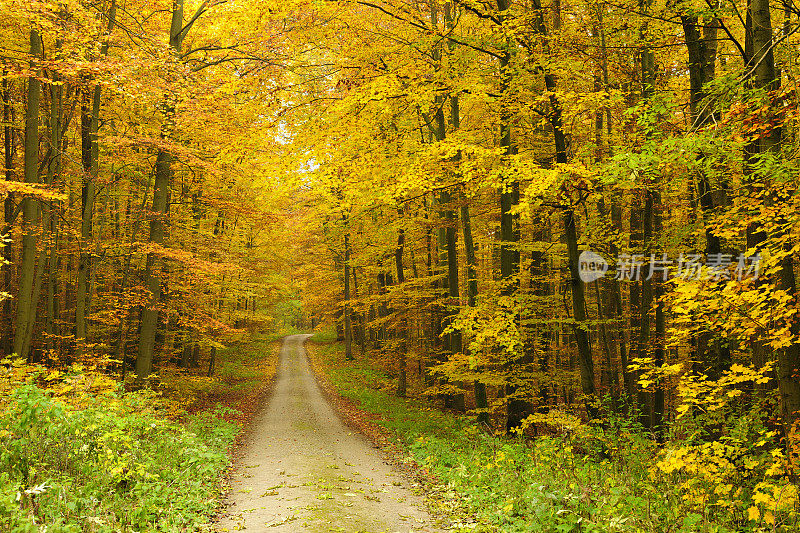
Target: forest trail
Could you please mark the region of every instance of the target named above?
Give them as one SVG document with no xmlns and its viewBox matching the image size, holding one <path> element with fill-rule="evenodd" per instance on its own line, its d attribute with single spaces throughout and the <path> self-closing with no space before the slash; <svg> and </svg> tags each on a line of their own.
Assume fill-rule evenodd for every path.
<svg viewBox="0 0 800 533">
<path fill-rule="evenodd" d="M 431 517 L 423 510 L 421 498 L 411 492 L 405 479 L 391 468 L 366 438 L 345 426 L 321 392 L 310 369 L 303 344 L 311 335 L 292 335 L 284 339 L 273 393 L 268 404 L 256 420 L 248 442 L 235 462 L 228 499 L 228 514 L 218 525 L 218 531 L 279 532 L 362 532 L 366 533 L 423 532 L 435 531 Z"/>
</svg>

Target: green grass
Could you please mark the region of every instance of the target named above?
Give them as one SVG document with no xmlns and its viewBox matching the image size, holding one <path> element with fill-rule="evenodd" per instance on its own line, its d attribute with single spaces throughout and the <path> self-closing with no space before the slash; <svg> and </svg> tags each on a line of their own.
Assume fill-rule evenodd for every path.
<svg viewBox="0 0 800 533">
<path fill-rule="evenodd" d="M 313 332 L 313 336 L 311 340 L 316 343 L 328 343 L 333 342 L 337 340 L 337 332 L 335 328 L 326 327 Z"/>
<path fill-rule="evenodd" d="M 47 532 L 178 531 L 210 530 L 209 520 L 217 508 L 220 475 L 228 466 L 227 450 L 237 430 L 237 426 L 221 421 L 221 413 L 204 413 L 190 418 L 185 425 L 172 422 L 152 408 L 156 400 L 152 393 L 104 394 L 82 408 L 68 407 L 34 385 L 22 385 L 15 390 L 12 398 L 0 418 L 0 530 L 10 532 L 40 532 L 39 525 L 47 525 Z"/>
<path fill-rule="evenodd" d="M 216 357 L 215 369 L 212 378 L 206 378 L 205 368 L 187 371 L 172 367 L 161 370 L 162 388 L 165 396 L 175 399 L 181 399 L 184 406 L 192 410 L 206 407 L 220 401 L 228 405 L 235 405 L 237 400 L 263 388 L 273 377 L 277 359 L 277 351 L 275 343 L 280 337 L 275 334 L 250 334 L 245 338 L 219 350 Z"/>
<path fill-rule="evenodd" d="M 427 407 L 419 399 L 405 400 L 392 396 L 390 383 L 378 366 L 363 360 L 345 363 L 340 344 L 313 344 L 313 356 L 323 368 L 332 384 L 342 396 L 358 402 L 363 409 L 379 415 L 375 422 L 387 428 L 404 452 L 423 468 L 435 474 L 443 487 L 436 493 L 447 495 L 433 502 L 441 510 L 454 510 L 454 521 L 468 523 L 463 531 L 542 532 L 699 532 L 774 531 L 747 520 L 741 511 L 708 505 L 701 508 L 684 500 L 686 493 L 676 481 L 692 480 L 686 473 L 671 477 L 658 474 L 654 466 L 659 450 L 653 441 L 621 418 L 607 418 L 605 429 L 582 426 L 564 434 L 528 439 L 491 435 L 480 429 L 468 417 L 459 417 Z"/>
</svg>

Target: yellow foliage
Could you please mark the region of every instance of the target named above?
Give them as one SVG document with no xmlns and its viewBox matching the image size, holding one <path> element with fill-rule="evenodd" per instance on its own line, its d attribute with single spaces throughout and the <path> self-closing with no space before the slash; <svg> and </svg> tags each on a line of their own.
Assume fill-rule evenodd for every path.
<svg viewBox="0 0 800 533">
<path fill-rule="evenodd" d="M 751 506 L 747 511 L 749 520 L 758 520 L 760 517 L 760 513 L 759 509 L 755 506 Z"/>
<path fill-rule="evenodd" d="M 559 410 L 553 409 L 545 413 L 535 413 L 530 415 L 521 422 L 518 432 L 522 432 L 529 427 L 536 424 L 545 425 L 555 429 L 560 433 L 568 433 L 572 435 L 585 435 L 589 428 L 576 416 L 570 413 Z"/>
<path fill-rule="evenodd" d="M 743 453 L 742 446 L 713 441 L 701 444 L 668 448 L 662 451 L 660 459 L 651 470 L 651 478 L 655 480 L 663 475 L 676 484 L 687 506 L 697 511 L 711 505 L 733 509 L 740 505 L 749 504 L 747 515 L 749 520 L 758 520 L 763 515 L 764 522 L 768 524 L 768 512 L 774 523 L 776 513 L 783 515 L 796 512 L 798 504 L 798 488 L 788 478 L 788 464 L 782 457 L 782 452 L 778 447 L 758 459 L 754 456 L 746 458 L 742 463 L 737 462 Z M 748 501 L 739 499 L 743 494 L 740 488 L 743 476 L 759 475 L 760 471 L 765 479 L 756 485 Z M 776 461 L 768 462 L 772 457 L 778 457 Z"/>
</svg>

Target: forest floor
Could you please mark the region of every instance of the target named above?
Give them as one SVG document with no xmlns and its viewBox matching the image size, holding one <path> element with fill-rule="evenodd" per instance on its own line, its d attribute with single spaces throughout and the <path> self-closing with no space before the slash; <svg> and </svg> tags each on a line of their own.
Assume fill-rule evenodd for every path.
<svg viewBox="0 0 800 533">
<path fill-rule="evenodd" d="M 433 518 L 424 509 L 422 497 L 415 493 L 401 472 L 392 468 L 386 458 L 364 435 L 346 426 L 323 394 L 310 368 L 303 345 L 310 335 L 292 335 L 284 340 L 275 382 L 268 403 L 254 421 L 252 427 L 235 460 L 232 472 L 227 514 L 218 525 L 219 531 L 322 532 L 336 531 L 380 533 L 437 531 Z"/>
</svg>

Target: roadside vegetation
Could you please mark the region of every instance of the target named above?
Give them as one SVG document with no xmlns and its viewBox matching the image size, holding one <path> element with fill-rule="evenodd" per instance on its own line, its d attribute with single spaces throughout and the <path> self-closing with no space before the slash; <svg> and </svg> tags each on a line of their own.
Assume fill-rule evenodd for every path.
<svg viewBox="0 0 800 533">
<path fill-rule="evenodd" d="M 160 375 L 151 377 L 150 387 L 126 392 L 118 381 L 98 368 L 89 368 L 76 364 L 58 371 L 18 360 L 3 360 L 0 384 L 0 531 L 13 532 L 211 531 L 224 486 L 221 479 L 228 466 L 230 446 L 259 406 L 274 372 L 278 344 L 273 337 L 251 335 L 221 351 L 218 372 L 214 377 L 167 368 Z"/>
<path fill-rule="evenodd" d="M 339 394 L 374 416 L 369 419 L 386 430 L 390 439 L 421 471 L 422 476 L 434 479 L 430 502 L 435 510 L 452 513 L 452 521 L 464 531 L 671 532 L 798 531 L 797 488 L 786 478 L 783 451 L 768 444 L 772 436 L 760 418 L 727 405 L 717 414 L 729 437 L 713 440 L 697 428 L 675 427 L 672 441 L 663 447 L 636 421 L 603 408 L 603 417 L 589 426 L 565 409 L 528 417 L 523 429 L 510 436 L 476 423 L 475 418 L 443 411 L 421 397 L 399 398 L 378 351 L 344 364 L 344 347 L 325 332 L 308 343 L 315 364 Z"/>
</svg>

